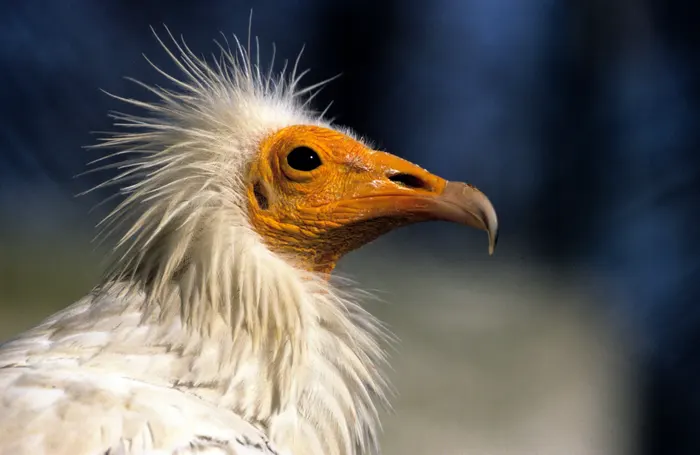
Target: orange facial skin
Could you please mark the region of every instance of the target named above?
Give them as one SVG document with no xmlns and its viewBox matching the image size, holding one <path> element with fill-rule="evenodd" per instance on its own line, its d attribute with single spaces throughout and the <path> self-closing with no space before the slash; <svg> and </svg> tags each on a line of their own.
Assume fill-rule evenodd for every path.
<svg viewBox="0 0 700 455">
<path fill-rule="evenodd" d="M 248 183 L 249 214 L 252 225 L 272 250 L 296 261 L 301 268 L 329 274 L 341 256 L 400 226 L 428 220 L 444 220 L 458 222 L 487 230 L 491 240 L 491 252 L 496 239 L 497 225 L 495 211 L 486 197 L 472 186 L 447 181 L 407 161 L 390 154 L 373 150 L 356 140 L 337 131 L 317 126 L 299 125 L 284 128 L 262 141 L 258 158 L 251 166 Z"/>
</svg>

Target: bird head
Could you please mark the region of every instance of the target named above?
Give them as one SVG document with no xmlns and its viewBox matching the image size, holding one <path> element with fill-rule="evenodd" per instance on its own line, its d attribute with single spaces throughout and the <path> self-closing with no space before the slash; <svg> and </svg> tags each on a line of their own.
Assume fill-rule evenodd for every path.
<svg viewBox="0 0 700 455">
<path fill-rule="evenodd" d="M 400 226 L 428 220 L 443 220 L 456 222 L 486 230 L 489 236 L 491 253 L 496 240 L 497 224 L 495 211 L 486 196 L 474 187 L 464 183 L 449 182 L 409 162 L 391 154 L 375 150 L 344 132 L 332 128 L 313 125 L 293 125 L 273 132 L 261 141 L 247 177 L 247 208 L 251 223 L 271 249 L 295 259 L 300 266 L 318 272 L 330 272 L 341 256 Z"/>
<path fill-rule="evenodd" d="M 175 49 L 170 49 L 155 35 L 184 77 L 174 77 L 151 64 L 178 89 L 173 91 L 136 82 L 157 96 L 157 103 L 112 96 L 147 112 L 144 116 L 115 113 L 116 124 L 129 130 L 108 135 L 96 148 L 114 148 L 118 150 L 95 161 L 118 157 L 119 161 L 92 169 L 119 168 L 122 173 L 95 188 L 118 185 L 124 200 L 100 223 L 104 236 L 122 230 L 109 280 L 128 279 L 163 297 L 169 283 L 177 282 L 182 293 L 196 299 L 225 299 L 242 292 L 241 275 L 250 274 L 254 264 L 272 273 L 299 271 L 326 278 L 343 255 L 400 226 L 431 220 L 456 222 L 487 231 L 492 254 L 497 238 L 497 217 L 486 195 L 467 183 L 450 182 L 390 153 L 376 150 L 347 129 L 333 124 L 307 106 L 323 83 L 300 89 L 297 59 L 292 72 L 266 73 L 237 40 L 236 52 L 220 44 L 221 54 L 206 62 L 170 35 Z"/>
</svg>

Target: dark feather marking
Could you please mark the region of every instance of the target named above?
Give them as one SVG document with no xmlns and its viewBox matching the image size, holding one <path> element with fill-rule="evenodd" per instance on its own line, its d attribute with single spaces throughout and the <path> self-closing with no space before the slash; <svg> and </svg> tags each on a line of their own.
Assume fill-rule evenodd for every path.
<svg viewBox="0 0 700 455">
<path fill-rule="evenodd" d="M 220 386 L 220 382 L 215 380 L 203 382 L 183 381 L 175 380 L 172 385 L 173 388 L 180 389 L 216 389 Z"/>
</svg>

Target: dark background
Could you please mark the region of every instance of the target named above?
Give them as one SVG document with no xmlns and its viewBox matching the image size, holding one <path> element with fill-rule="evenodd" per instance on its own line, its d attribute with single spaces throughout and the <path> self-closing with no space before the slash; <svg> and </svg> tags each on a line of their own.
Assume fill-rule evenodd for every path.
<svg viewBox="0 0 700 455">
<path fill-rule="evenodd" d="M 245 39 L 252 6 L 254 35 L 259 35 L 264 61 L 269 58 L 272 41 L 277 45 L 278 69 L 282 58 L 293 60 L 305 43 L 302 66 L 312 68 L 307 84 L 341 73 L 314 101 L 320 110 L 333 100 L 329 115 L 373 140 L 381 148 L 411 160 L 448 179 L 469 181 L 483 190 L 496 205 L 502 226 L 499 260 L 517 269 L 544 268 L 555 280 L 586 275 L 591 306 L 627 340 L 626 358 L 636 366 L 628 380 L 638 396 L 634 422 L 635 451 L 644 454 L 700 454 L 700 293 L 698 217 L 700 210 L 700 128 L 700 16 L 697 2 L 673 0 L 550 0 L 326 1 L 316 0 L 266 1 L 3 0 L 0 4 L 0 257 L 0 303 L 24 312 L 16 302 L 32 300 L 42 288 L 48 309 L 66 305 L 65 296 L 78 297 L 98 266 L 88 242 L 101 210 L 87 211 L 102 195 L 73 197 L 106 177 L 102 175 L 74 179 L 94 153 L 80 148 L 96 141 L 90 131 L 111 130 L 108 110 L 124 108 L 98 89 L 134 98 L 147 96 L 123 75 L 151 83 L 164 83 L 141 56 L 141 52 L 168 70 L 170 64 L 149 30 L 151 24 L 162 36 L 164 23 L 200 54 L 217 50 L 211 40 L 234 33 Z M 463 230 L 448 226 L 409 228 L 392 237 L 391 250 L 410 249 L 440 256 L 443 264 L 484 264 L 485 239 L 462 241 Z M 45 309 L 5 324 L 8 335 L 42 316 Z M 452 240 L 464 246 L 446 247 Z"/>
</svg>

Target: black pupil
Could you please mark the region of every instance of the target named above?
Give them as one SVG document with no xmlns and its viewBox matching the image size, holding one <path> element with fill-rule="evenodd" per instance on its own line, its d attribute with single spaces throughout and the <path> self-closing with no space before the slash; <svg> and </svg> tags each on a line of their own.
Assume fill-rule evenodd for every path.
<svg viewBox="0 0 700 455">
<path fill-rule="evenodd" d="M 319 167 L 322 163 L 317 153 L 313 150 L 307 147 L 299 147 L 292 150 L 287 156 L 287 161 L 290 167 L 296 170 L 303 171 L 311 171 Z"/>
</svg>

